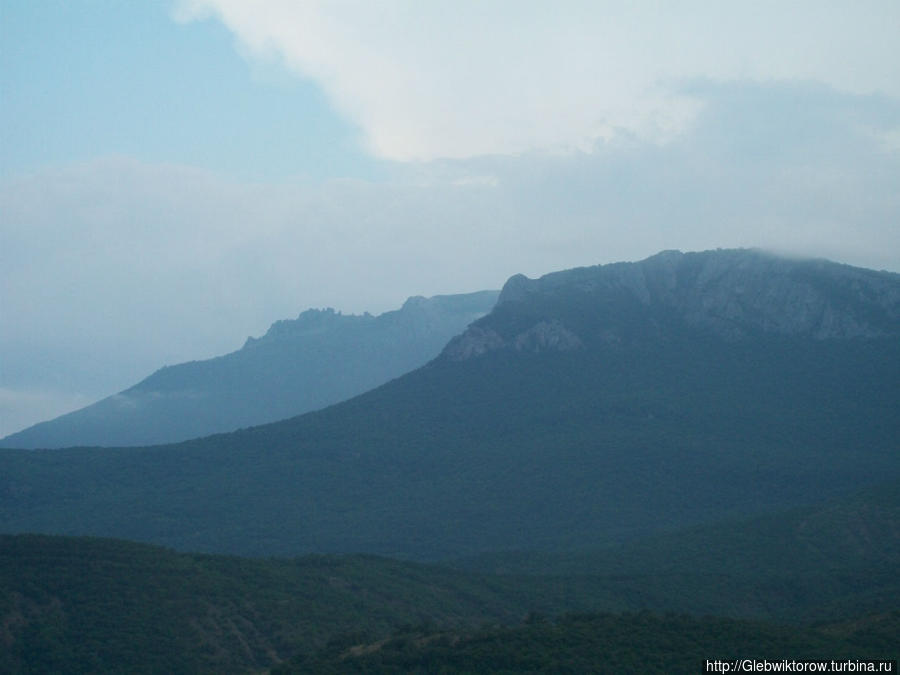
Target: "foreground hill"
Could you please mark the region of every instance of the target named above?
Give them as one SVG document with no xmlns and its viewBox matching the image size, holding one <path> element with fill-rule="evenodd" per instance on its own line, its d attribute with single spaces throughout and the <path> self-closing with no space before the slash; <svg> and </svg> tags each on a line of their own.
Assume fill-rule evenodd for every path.
<svg viewBox="0 0 900 675">
<path fill-rule="evenodd" d="M 515 598 L 507 581 L 491 583 L 478 576 L 371 557 L 310 557 L 294 560 L 257 560 L 181 554 L 155 547 L 116 540 L 23 536 L 0 538 L 0 672 L 158 672 L 175 673 L 256 671 L 295 653 L 322 647 L 332 638 L 345 633 L 383 635 L 403 624 L 431 623 L 444 626 L 471 626 L 483 621 L 516 622 L 528 609 L 528 600 Z"/>
<path fill-rule="evenodd" d="M 492 308 L 499 292 L 487 291 L 469 294 L 410 298 L 401 309 L 377 315 L 343 315 L 332 310 L 307 310 L 294 320 L 277 321 L 261 339 L 249 338 L 242 349 L 217 358 L 165 367 L 131 388 L 79 410 L 33 426 L 0 440 L 0 447 L 31 448 L 54 448 L 77 445 L 134 446 L 174 442 L 274 421 L 328 406 L 373 388 L 418 367 L 435 357 L 450 339 Z"/>
<path fill-rule="evenodd" d="M 896 482 L 817 507 L 654 538 L 605 551 L 536 561 L 532 554 L 507 554 L 497 573 L 467 572 L 370 556 L 308 556 L 291 560 L 251 559 L 178 553 L 157 547 L 114 540 L 23 535 L 0 538 L 0 672 L 254 672 L 295 656 L 283 672 L 382 672 L 389 667 L 438 672 L 437 666 L 488 673 L 491 667 L 542 668 L 567 662 L 575 672 L 597 672 L 585 658 L 650 659 L 663 672 L 698 672 L 698 657 L 893 658 L 900 599 L 898 536 L 900 487 Z M 631 612 L 644 610 L 725 616 L 704 619 L 646 614 L 554 617 L 565 612 Z M 627 661 L 610 661 L 606 669 L 622 673 Z"/>
<path fill-rule="evenodd" d="M 705 669 L 708 660 L 731 667 L 737 658 L 759 663 L 761 673 L 765 658 L 782 670 L 785 662 L 807 660 L 838 661 L 843 668 L 854 667 L 853 672 L 865 672 L 858 665 L 861 659 L 888 660 L 895 656 L 896 637 L 900 628 L 900 611 L 862 618 L 845 624 L 801 628 L 718 618 L 647 614 L 581 614 L 565 616 L 553 621 L 541 620 L 514 627 L 493 626 L 474 631 L 408 631 L 380 641 L 344 647 L 338 644 L 313 655 L 305 655 L 272 670 L 273 675 L 340 675 L 363 672 L 369 675 L 405 673 L 413 674 L 608 673 L 632 673 L 674 675 L 723 671 Z"/>
<path fill-rule="evenodd" d="M 812 503 L 900 475 L 900 386 L 900 277 L 821 261 L 787 260 L 752 251 L 716 251 L 697 254 L 666 253 L 640 262 L 560 272 L 534 281 L 515 276 L 504 289 L 495 309 L 468 329 L 427 366 L 350 401 L 278 423 L 174 445 L 146 448 L 0 452 L 0 527 L 1 531 L 101 535 L 156 542 L 182 549 L 251 554 L 294 554 L 306 552 L 366 552 L 423 559 L 443 559 L 501 550 L 576 550 L 693 524 Z"/>
<path fill-rule="evenodd" d="M 895 572 L 900 568 L 900 481 L 895 480 L 826 503 L 739 520 L 730 520 L 631 541 L 597 550 L 562 553 L 515 552 L 494 553 L 454 562 L 454 567 L 482 574 L 532 578 L 603 579 L 605 608 L 640 609 L 796 621 L 834 621 L 847 616 L 900 609 L 900 579 Z"/>
</svg>

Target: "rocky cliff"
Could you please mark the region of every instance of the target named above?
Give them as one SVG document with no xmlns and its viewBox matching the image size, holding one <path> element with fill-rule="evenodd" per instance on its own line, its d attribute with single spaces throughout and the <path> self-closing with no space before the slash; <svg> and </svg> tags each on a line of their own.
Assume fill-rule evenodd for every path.
<svg viewBox="0 0 900 675">
<path fill-rule="evenodd" d="M 720 250 L 697 253 L 663 252 L 639 262 L 611 264 L 557 272 L 534 280 L 516 274 L 503 287 L 495 312 L 477 322 L 447 346 L 442 356 L 452 360 L 462 360 L 500 349 L 522 352 L 573 350 L 596 344 L 618 344 L 624 341 L 670 337 L 687 331 L 736 341 L 760 335 L 830 340 L 900 336 L 900 275 L 852 267 L 823 260 L 792 259 L 756 250 Z"/>
</svg>

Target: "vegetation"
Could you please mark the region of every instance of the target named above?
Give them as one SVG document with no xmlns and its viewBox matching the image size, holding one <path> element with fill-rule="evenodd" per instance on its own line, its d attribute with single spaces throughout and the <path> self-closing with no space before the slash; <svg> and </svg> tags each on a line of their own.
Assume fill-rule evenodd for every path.
<svg viewBox="0 0 900 675">
<path fill-rule="evenodd" d="M 504 355 L 458 363 L 437 362 L 354 400 L 283 422 L 170 446 L 128 449 L 72 449 L 48 451 L 0 451 L 0 531 L 108 536 L 157 543 L 180 549 L 255 555 L 293 555 L 308 552 L 367 552 L 390 556 L 437 560 L 507 549 L 572 550 L 603 547 L 610 542 L 699 523 L 820 501 L 898 475 L 900 341 L 888 340 L 859 344 L 786 341 L 736 344 L 692 341 L 560 354 Z"/>
<path fill-rule="evenodd" d="M 501 575 L 570 578 L 597 578 L 605 580 L 606 606 L 623 609 L 650 608 L 658 610 L 797 621 L 836 620 L 844 616 L 891 610 L 900 605 L 900 582 L 895 571 L 900 567 L 900 482 L 892 481 L 856 494 L 815 506 L 737 521 L 731 520 L 593 550 L 564 553 L 513 552 L 485 554 L 453 563 L 460 569 Z"/>
<path fill-rule="evenodd" d="M 385 635 L 400 625 L 427 622 L 446 627 L 473 625 L 483 621 L 515 622 L 525 615 L 531 602 L 510 580 L 491 580 L 481 576 L 366 556 L 311 556 L 294 560 L 259 560 L 183 554 L 151 546 L 114 540 L 23 535 L 0 538 L 0 671 L 5 672 L 238 672 L 268 666 L 289 655 L 323 646 L 331 639 L 341 634 Z"/>
<path fill-rule="evenodd" d="M 839 501 L 779 515 L 694 529 L 677 536 L 661 536 L 601 551 L 565 555 L 511 554 L 486 556 L 458 563 L 466 571 L 361 555 L 315 555 L 294 559 L 253 559 L 182 553 L 147 545 L 114 540 L 30 535 L 0 537 L 0 672 L 246 672 L 268 667 L 293 658 L 284 672 L 396 672 L 400 669 L 428 672 L 553 669 L 552 662 L 578 673 L 583 666 L 657 663 L 647 668 L 682 667 L 696 673 L 696 657 L 756 654 L 800 658 L 802 654 L 844 654 L 888 658 L 890 643 L 878 637 L 895 630 L 900 603 L 898 518 L 900 491 L 896 482 Z M 571 616 L 541 624 L 538 619 L 571 613 L 648 611 L 690 613 L 695 617 L 646 614 Z M 755 622 L 695 618 L 704 615 L 755 618 Z M 810 622 L 828 622 L 813 631 Z"/>
<path fill-rule="evenodd" d="M 423 675 L 461 673 L 652 673 L 671 675 L 703 672 L 706 660 L 732 661 L 736 659 L 883 659 L 896 657 L 896 637 L 900 632 L 900 612 L 891 612 L 844 624 L 802 628 L 710 617 L 697 618 L 682 615 L 624 614 L 566 615 L 555 621 L 535 619 L 517 627 L 490 627 L 472 632 L 409 631 L 378 642 L 351 646 L 334 644 L 312 656 L 301 657 L 272 670 L 273 674 L 418 673 Z"/>
</svg>

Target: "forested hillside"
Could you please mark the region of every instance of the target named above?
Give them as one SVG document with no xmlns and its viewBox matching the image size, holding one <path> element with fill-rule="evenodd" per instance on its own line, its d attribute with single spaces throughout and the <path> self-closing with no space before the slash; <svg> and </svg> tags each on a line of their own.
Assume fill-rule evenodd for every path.
<svg viewBox="0 0 900 675">
<path fill-rule="evenodd" d="M 577 670 L 602 664 L 646 663 L 675 672 L 701 657 L 745 655 L 800 658 L 804 655 L 890 658 L 900 599 L 898 536 L 900 493 L 896 481 L 819 507 L 700 528 L 599 551 L 554 556 L 519 553 L 467 561 L 463 570 L 358 555 L 332 556 L 313 555 L 295 559 L 253 559 L 179 553 L 151 546 L 115 540 L 24 535 L 0 537 L 0 670 L 7 672 L 253 672 L 289 659 L 284 672 L 353 672 L 353 668 L 383 669 L 474 668 L 552 668 L 562 662 Z M 556 619 L 569 612 L 608 614 Z"/>
<path fill-rule="evenodd" d="M 732 665 L 736 659 L 769 660 L 783 668 L 783 663 L 810 659 L 850 661 L 855 667 L 860 659 L 882 659 L 896 655 L 896 637 L 900 628 L 900 611 L 864 617 L 851 622 L 807 628 L 716 618 L 649 614 L 582 614 L 565 616 L 553 621 L 538 618 L 518 627 L 490 627 L 470 632 L 425 630 L 402 632 L 382 641 L 350 646 L 339 643 L 314 655 L 298 658 L 273 670 L 273 675 L 366 673 L 371 674 L 406 673 L 425 675 L 432 673 L 645 673 L 675 675 L 704 672 L 707 660 Z"/>
</svg>

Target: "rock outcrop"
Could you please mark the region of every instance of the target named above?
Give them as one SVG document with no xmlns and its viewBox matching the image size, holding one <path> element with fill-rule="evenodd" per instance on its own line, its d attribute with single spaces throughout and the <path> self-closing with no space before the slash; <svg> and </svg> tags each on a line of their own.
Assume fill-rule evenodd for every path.
<svg viewBox="0 0 900 675">
<path fill-rule="evenodd" d="M 640 262 L 613 264 L 562 271 L 533 280 L 519 274 L 510 278 L 501 292 L 496 309 L 450 343 L 442 355 L 449 360 L 463 360 L 501 349 L 532 352 L 573 350 L 599 344 L 608 345 L 650 337 L 659 338 L 689 331 L 735 341 L 761 335 L 820 340 L 838 340 L 900 336 L 900 275 L 852 267 L 823 260 L 793 259 L 761 251 L 740 249 L 687 253 L 667 250 Z"/>
</svg>

